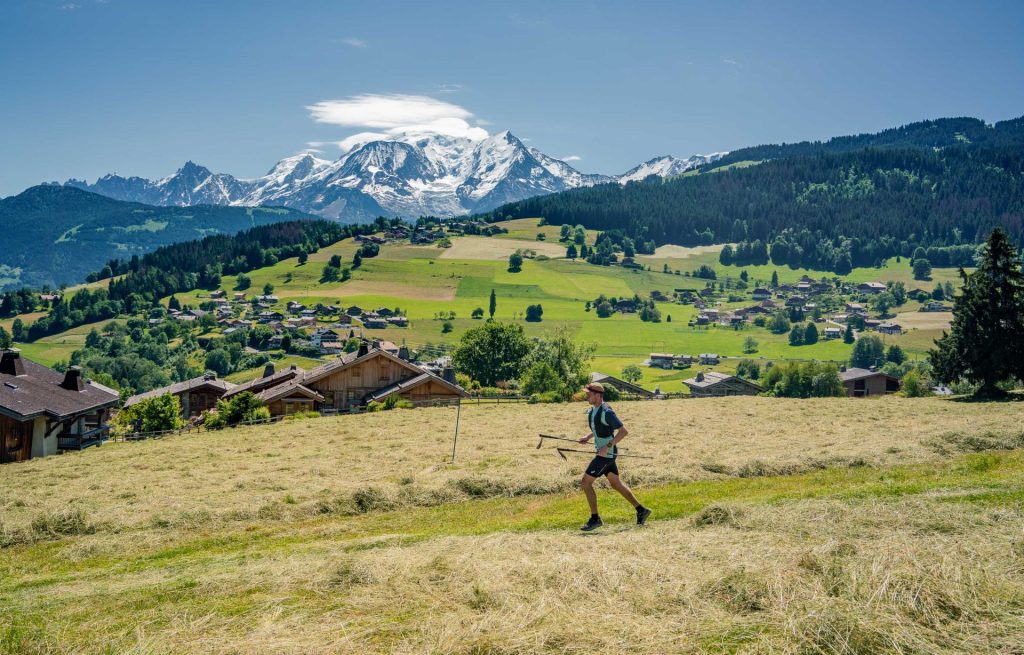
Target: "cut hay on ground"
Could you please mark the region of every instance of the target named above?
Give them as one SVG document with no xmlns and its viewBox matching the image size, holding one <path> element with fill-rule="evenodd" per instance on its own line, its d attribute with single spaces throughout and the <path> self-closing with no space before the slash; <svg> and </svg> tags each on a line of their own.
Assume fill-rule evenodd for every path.
<svg viewBox="0 0 1024 655">
<path fill-rule="evenodd" d="M 707 253 L 716 253 L 720 252 L 723 246 L 721 244 L 717 245 L 690 247 L 669 244 L 658 247 L 652 255 L 643 255 L 648 259 L 683 259 Z"/>
<path fill-rule="evenodd" d="M 454 239 L 452 247 L 445 249 L 439 258 L 444 259 L 483 260 L 499 260 L 506 259 L 517 250 L 533 250 L 539 255 L 545 255 L 552 258 L 566 256 L 566 245 L 544 241 L 536 241 L 509 239 L 497 239 L 485 237 L 468 236 Z"/>
<path fill-rule="evenodd" d="M 898 324 L 904 329 L 931 329 L 936 330 L 949 329 L 952 319 L 952 312 L 921 312 L 907 312 L 898 314 L 891 321 Z"/>
</svg>

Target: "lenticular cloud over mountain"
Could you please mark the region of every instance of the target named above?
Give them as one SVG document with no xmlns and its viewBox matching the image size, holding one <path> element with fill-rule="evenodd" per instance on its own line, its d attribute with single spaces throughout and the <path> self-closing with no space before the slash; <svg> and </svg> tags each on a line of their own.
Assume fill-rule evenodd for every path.
<svg viewBox="0 0 1024 655">
<path fill-rule="evenodd" d="M 337 143 L 346 152 L 359 145 L 373 141 L 393 139 L 400 136 L 439 135 L 480 141 L 488 137 L 488 132 L 479 126 L 470 125 L 469 119 L 474 119 L 473 113 L 460 106 L 425 96 L 396 94 L 364 94 L 345 99 L 322 101 L 307 107 L 316 122 L 352 128 L 370 128 L 366 130 L 346 137 Z"/>
</svg>

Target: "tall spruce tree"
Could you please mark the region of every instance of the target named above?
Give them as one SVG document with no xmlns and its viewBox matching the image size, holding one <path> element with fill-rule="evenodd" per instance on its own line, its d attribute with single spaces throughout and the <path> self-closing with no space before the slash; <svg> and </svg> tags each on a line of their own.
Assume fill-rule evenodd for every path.
<svg viewBox="0 0 1024 655">
<path fill-rule="evenodd" d="M 1024 379 L 1024 278 L 1018 253 L 1003 230 L 995 228 L 981 251 L 978 269 L 968 276 L 961 267 L 960 274 L 963 284 L 962 293 L 954 298 L 952 329 L 935 342 L 936 348 L 928 353 L 935 377 L 946 384 L 962 379 L 980 384 L 977 395 L 981 397 L 997 397 L 1005 394 L 996 385 L 1012 377 Z"/>
<path fill-rule="evenodd" d="M 489 304 L 489 318 L 493 319 L 496 309 L 496 296 L 495 291 L 493 288 L 490 293 Z"/>
</svg>

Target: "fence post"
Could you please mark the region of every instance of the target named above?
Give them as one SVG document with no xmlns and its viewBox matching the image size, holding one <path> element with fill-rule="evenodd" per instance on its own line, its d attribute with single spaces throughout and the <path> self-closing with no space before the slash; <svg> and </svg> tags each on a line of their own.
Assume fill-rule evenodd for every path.
<svg viewBox="0 0 1024 655">
<path fill-rule="evenodd" d="M 459 428 L 461 409 L 461 399 L 456 404 L 457 408 L 457 412 L 453 445 L 452 457 L 451 462 L 454 463 L 456 455 L 457 440 Z"/>
</svg>

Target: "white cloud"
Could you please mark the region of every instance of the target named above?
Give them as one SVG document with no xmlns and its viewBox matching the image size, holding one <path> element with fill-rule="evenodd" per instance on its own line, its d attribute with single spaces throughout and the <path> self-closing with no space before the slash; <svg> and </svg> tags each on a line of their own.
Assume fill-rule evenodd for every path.
<svg viewBox="0 0 1024 655">
<path fill-rule="evenodd" d="M 435 92 L 439 94 L 448 94 L 460 92 L 464 88 L 464 84 L 454 83 L 444 83 L 438 85 Z"/>
<path fill-rule="evenodd" d="M 401 135 L 413 135 L 436 134 L 480 140 L 488 136 L 487 131 L 479 126 L 480 120 L 473 125 L 468 121 L 475 116 L 463 107 L 423 95 L 379 94 L 365 94 L 339 100 L 322 101 L 306 107 L 316 122 L 352 128 L 362 128 L 367 130 L 346 137 L 337 143 L 345 152 L 358 144 L 373 140 L 392 139 Z"/>
<path fill-rule="evenodd" d="M 347 37 L 339 40 L 339 42 L 353 47 L 360 48 L 364 48 L 368 47 L 367 42 L 359 38 L 355 37 Z"/>
<path fill-rule="evenodd" d="M 566 162 L 579 161 L 582 159 L 582 156 L 576 155 L 571 155 L 559 158 L 561 160 Z"/>
<path fill-rule="evenodd" d="M 730 65 L 737 65 L 738 63 L 737 61 L 730 59 L 726 58 L 721 61 L 724 63 Z"/>
<path fill-rule="evenodd" d="M 80 5 L 75 3 L 66 3 L 59 6 L 60 10 L 71 11 L 76 10 L 80 8 Z"/>
</svg>

